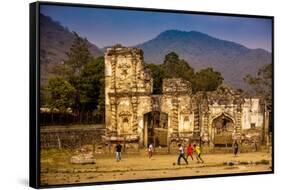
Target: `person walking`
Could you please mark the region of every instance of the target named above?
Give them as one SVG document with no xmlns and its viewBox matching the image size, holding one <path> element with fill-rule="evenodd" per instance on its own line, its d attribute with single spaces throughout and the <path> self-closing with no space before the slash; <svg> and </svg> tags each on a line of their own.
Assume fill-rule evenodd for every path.
<svg viewBox="0 0 281 190">
<path fill-rule="evenodd" d="M 193 153 L 193 150 L 194 152 L 192 144 L 190 142 L 187 147 L 187 157 L 186 158 L 188 159 L 189 155 L 193 161 L 193 155 L 192 157 Z"/>
<path fill-rule="evenodd" d="M 200 163 L 201 160 L 201 163 L 204 163 L 203 159 L 201 157 L 201 149 L 199 145 L 194 144 L 194 149 L 196 153 L 196 158 L 198 163 Z"/>
<path fill-rule="evenodd" d="M 121 161 L 121 157 L 122 145 L 118 142 L 115 148 L 116 154 L 116 159 L 117 163 L 119 161 Z"/>
<path fill-rule="evenodd" d="M 151 158 L 153 153 L 153 147 L 152 142 L 150 145 L 149 143 L 148 152 L 148 157 Z"/>
<path fill-rule="evenodd" d="M 185 157 L 183 146 L 180 144 L 178 145 L 179 149 L 179 154 L 177 164 L 180 165 L 181 158 L 183 158 L 186 164 L 188 164 L 188 162 L 186 158 Z"/>
<path fill-rule="evenodd" d="M 233 145 L 233 150 L 234 156 L 237 156 L 238 152 L 239 146 L 236 140 Z"/>
</svg>

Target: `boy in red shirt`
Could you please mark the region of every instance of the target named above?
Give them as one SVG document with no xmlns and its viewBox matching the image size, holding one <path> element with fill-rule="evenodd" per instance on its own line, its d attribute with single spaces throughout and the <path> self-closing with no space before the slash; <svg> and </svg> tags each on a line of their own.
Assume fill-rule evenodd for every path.
<svg viewBox="0 0 281 190">
<path fill-rule="evenodd" d="M 190 142 L 187 147 L 187 160 L 189 156 L 192 158 L 193 161 L 193 155 L 192 157 L 193 151 L 194 150 L 192 145 Z"/>
</svg>

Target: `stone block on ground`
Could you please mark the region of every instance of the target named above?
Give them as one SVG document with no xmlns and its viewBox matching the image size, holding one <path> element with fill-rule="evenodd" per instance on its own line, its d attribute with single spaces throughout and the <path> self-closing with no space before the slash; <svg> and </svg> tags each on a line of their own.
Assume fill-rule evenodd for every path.
<svg viewBox="0 0 281 190">
<path fill-rule="evenodd" d="M 70 163 L 75 164 L 95 164 L 94 157 L 93 159 L 93 154 L 92 152 L 90 153 L 83 153 L 76 155 L 72 156 L 70 160 Z"/>
</svg>

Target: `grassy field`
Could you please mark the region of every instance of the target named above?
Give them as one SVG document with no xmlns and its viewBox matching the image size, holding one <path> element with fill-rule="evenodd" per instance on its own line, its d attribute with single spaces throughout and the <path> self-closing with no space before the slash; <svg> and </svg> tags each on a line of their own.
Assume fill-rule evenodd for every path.
<svg viewBox="0 0 281 190">
<path fill-rule="evenodd" d="M 121 162 L 116 162 L 114 155 L 95 155 L 95 160 L 96 164 L 71 164 L 70 159 L 74 152 L 70 150 L 64 150 L 50 149 L 50 150 L 41 150 L 41 185 L 48 185 L 81 183 L 108 181 L 143 179 L 148 179 L 168 177 L 189 176 L 195 176 L 216 174 L 239 173 L 271 171 L 271 154 L 264 152 L 243 153 L 236 157 L 231 154 L 203 154 L 204 164 L 198 164 L 196 160 L 192 160 L 189 157 L 189 165 L 185 165 L 182 159 L 182 165 L 176 165 L 177 158 L 177 154 L 161 155 L 154 155 L 150 160 L 145 153 L 135 154 L 123 154 Z M 231 160 L 234 164 L 228 164 Z"/>
</svg>

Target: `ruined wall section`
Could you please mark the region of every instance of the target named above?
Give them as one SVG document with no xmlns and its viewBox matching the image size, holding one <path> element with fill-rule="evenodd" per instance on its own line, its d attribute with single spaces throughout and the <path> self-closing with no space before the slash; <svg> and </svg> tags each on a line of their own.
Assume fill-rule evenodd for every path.
<svg viewBox="0 0 281 190">
<path fill-rule="evenodd" d="M 140 138 L 142 138 L 142 126 L 143 113 L 151 111 L 151 106 L 152 82 L 151 74 L 149 70 L 145 68 L 143 61 L 143 51 L 137 48 L 128 48 L 117 45 L 106 50 L 105 55 L 105 89 L 106 121 L 107 134 L 106 141 L 130 141 L 139 142 Z"/>
<path fill-rule="evenodd" d="M 261 128 L 263 124 L 263 113 L 259 98 L 246 98 L 242 108 L 243 109 L 242 114 L 243 112 L 243 116 L 242 121 L 243 119 L 242 126 L 242 130 L 253 128 Z"/>
<path fill-rule="evenodd" d="M 191 83 L 180 78 L 172 78 L 168 79 L 163 79 L 163 94 L 161 104 L 161 111 L 168 114 L 168 140 L 170 145 L 170 149 L 176 149 L 177 143 L 189 138 L 192 133 L 193 127 L 192 129 L 193 123 L 192 114 L 190 110 L 191 106 L 191 99 L 190 97 L 192 92 Z"/>
<path fill-rule="evenodd" d="M 167 142 L 170 149 L 177 148 L 177 143 L 195 141 L 200 142 L 212 149 L 214 146 L 215 134 L 218 129 L 216 126 L 218 121 L 226 120 L 232 123 L 226 137 L 220 137 L 226 141 L 226 148 L 232 141 L 247 142 L 251 142 L 254 138 L 258 142 L 262 139 L 266 139 L 266 134 L 268 134 L 268 119 L 265 118 L 265 112 L 261 105 L 260 100 L 256 98 L 249 98 L 242 92 L 225 85 L 221 85 L 214 91 L 192 93 L 191 83 L 180 78 L 174 78 L 164 79 L 162 88 L 163 90 L 163 95 L 153 95 L 153 82 L 151 76 L 150 70 L 145 67 L 143 60 L 143 51 L 137 48 L 128 48 L 118 45 L 107 49 L 105 53 L 105 94 L 106 116 L 106 138 L 107 142 L 125 141 L 137 144 L 139 148 L 147 144 L 147 127 L 145 118 L 145 114 L 156 111 L 164 114 L 168 117 L 166 130 L 167 136 Z M 219 134 L 215 137 L 219 141 Z M 228 135 L 230 131 L 232 135 Z"/>
<path fill-rule="evenodd" d="M 213 148 L 215 139 L 216 130 L 214 123 L 216 119 L 221 118 L 225 118 L 233 124 L 233 128 L 228 128 L 229 132 L 233 134 L 224 138 L 230 138 L 223 141 L 228 142 L 232 142 L 232 139 L 239 138 L 241 131 L 241 106 L 243 103 L 243 97 L 241 93 L 225 85 L 220 85 L 215 91 L 207 92 L 198 92 L 192 96 L 192 110 L 194 114 L 194 122 L 193 139 L 200 139 L 202 143 L 209 147 Z M 218 141 L 219 136 L 216 137 Z"/>
<path fill-rule="evenodd" d="M 268 133 L 265 133 L 269 130 L 264 128 L 266 124 L 265 119 L 265 113 L 259 98 L 245 98 L 244 105 L 243 103 L 242 110 L 242 114 L 241 137 L 244 147 L 251 147 L 253 143 L 258 145 L 257 146 L 261 145 L 263 140 L 267 138 Z"/>
<path fill-rule="evenodd" d="M 101 138 L 104 133 L 105 133 L 105 129 L 103 125 L 88 125 L 90 126 L 85 126 L 81 127 L 77 126 L 45 126 L 40 128 L 40 147 L 46 149 L 55 148 L 59 149 L 64 148 L 71 149 L 78 148 L 84 145 L 93 145 L 93 144 L 101 142 Z"/>
<path fill-rule="evenodd" d="M 196 93 L 192 98 L 192 108 L 194 115 L 194 127 L 193 134 L 196 140 L 196 133 L 199 128 L 201 142 L 208 145 L 209 147 L 214 148 L 215 138 L 216 129 L 215 128 L 214 121 L 220 117 L 225 118 L 233 122 L 234 127 L 231 131 L 232 135 L 228 137 L 225 136 L 224 138 L 231 138 L 224 142 L 232 142 L 237 141 L 245 147 L 245 143 L 256 141 L 260 145 L 260 138 L 266 138 L 264 133 L 262 134 L 264 123 L 264 112 L 261 104 L 259 99 L 255 98 L 249 98 L 242 92 L 225 85 L 221 85 L 214 91 L 205 93 L 201 92 Z"/>
</svg>

